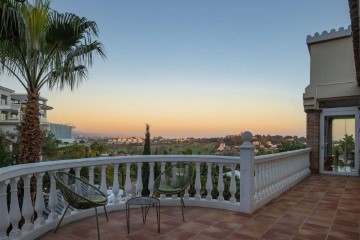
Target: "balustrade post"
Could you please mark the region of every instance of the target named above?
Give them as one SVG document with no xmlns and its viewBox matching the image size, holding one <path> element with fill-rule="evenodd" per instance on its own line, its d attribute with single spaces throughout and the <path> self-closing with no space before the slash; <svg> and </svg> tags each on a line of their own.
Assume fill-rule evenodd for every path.
<svg viewBox="0 0 360 240">
<path fill-rule="evenodd" d="M 43 212 L 45 208 L 45 205 L 43 193 L 43 176 L 46 174 L 43 172 L 36 174 L 37 183 L 36 194 L 35 206 L 35 210 L 37 214 L 37 217 L 34 223 L 35 224 L 35 228 L 39 227 L 45 224 L 46 223 L 44 218 L 43 216 Z"/>
<path fill-rule="evenodd" d="M 8 211 L 7 194 L 7 187 L 9 182 L 7 181 L 5 181 L 0 183 L 0 228 L 0 240 L 8 240 L 9 238 L 7 235 L 7 230 L 10 225 L 10 220 Z"/>
<path fill-rule="evenodd" d="M 142 177 L 142 163 L 137 163 L 137 177 L 136 188 L 136 192 L 137 196 L 141 196 L 142 188 L 143 190 Z"/>
<path fill-rule="evenodd" d="M 114 198 L 112 202 L 114 204 L 119 204 L 119 195 L 118 197 L 119 191 L 119 187 L 118 172 L 119 164 L 114 164 L 114 168 L 113 185 L 112 190 L 114 197 Z"/>
<path fill-rule="evenodd" d="M 10 217 L 10 221 L 12 225 L 12 229 L 10 233 L 9 234 L 10 239 L 16 239 L 21 237 L 21 231 L 18 227 L 19 221 L 21 220 L 21 216 L 18 198 L 18 190 L 17 185 L 20 178 L 16 177 L 17 178 L 12 178 L 10 181 L 11 190 L 11 194 L 10 213 L 9 211 Z"/>
<path fill-rule="evenodd" d="M 249 132 L 242 133 L 242 138 L 244 142 L 240 147 L 240 172 L 241 170 L 240 177 L 240 212 L 251 213 L 254 211 L 254 180 L 254 147 L 251 142 L 252 138 L 252 134 L 253 133 Z"/>
<path fill-rule="evenodd" d="M 196 164 L 196 171 L 195 184 L 195 188 L 196 192 L 195 197 L 196 200 L 200 200 L 201 198 L 201 192 L 200 194 L 201 188 L 200 171 L 200 164 L 198 161 Z"/>
<path fill-rule="evenodd" d="M 154 191 L 154 164 L 155 164 L 154 162 L 150 162 L 149 164 L 150 168 L 149 173 L 149 181 L 148 188 L 150 192 L 150 196 L 152 196 Z"/>
<path fill-rule="evenodd" d="M 212 163 L 207 163 L 207 180 L 206 184 L 207 194 L 206 199 L 208 200 L 212 200 L 212 197 L 211 192 L 213 188 L 211 172 L 212 170 Z"/>
<path fill-rule="evenodd" d="M 218 164 L 219 170 L 218 180 L 218 184 L 217 188 L 219 193 L 219 195 L 217 199 L 217 200 L 221 202 L 224 201 L 223 192 L 224 192 L 224 188 L 223 173 L 223 164 Z"/>
<path fill-rule="evenodd" d="M 23 176 L 22 177 L 22 178 L 24 182 L 24 194 L 22 208 L 22 217 L 23 215 L 25 221 L 24 224 L 21 229 L 23 233 L 33 231 L 34 227 L 33 223 L 31 222 L 31 218 L 34 212 L 33 206 L 30 193 L 30 180 L 33 175 L 31 174 Z"/>
</svg>

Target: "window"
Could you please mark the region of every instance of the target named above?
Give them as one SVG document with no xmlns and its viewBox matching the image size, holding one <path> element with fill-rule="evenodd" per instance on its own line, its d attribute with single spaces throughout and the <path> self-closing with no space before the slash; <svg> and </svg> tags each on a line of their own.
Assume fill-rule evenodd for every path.
<svg viewBox="0 0 360 240">
<path fill-rule="evenodd" d="M 5 95 L 1 95 L 0 102 L 1 105 L 7 105 L 7 96 Z"/>
<path fill-rule="evenodd" d="M 12 104 L 20 104 L 20 101 L 15 99 L 11 99 Z"/>
<path fill-rule="evenodd" d="M 0 120 L 6 120 L 6 113 L 4 112 L 0 112 Z"/>
</svg>

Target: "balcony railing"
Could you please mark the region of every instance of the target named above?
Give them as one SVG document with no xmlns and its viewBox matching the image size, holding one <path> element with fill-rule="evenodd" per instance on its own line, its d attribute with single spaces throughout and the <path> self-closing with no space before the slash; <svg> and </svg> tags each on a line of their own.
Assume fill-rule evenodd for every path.
<svg viewBox="0 0 360 240">
<path fill-rule="evenodd" d="M 309 157 L 310 149 L 306 149 L 257 157 L 254 157 L 254 147 L 250 142 L 252 137 L 250 132 L 246 132 L 243 136 L 244 144 L 240 146 L 240 157 L 210 156 L 187 156 L 183 155 L 173 156 L 136 156 L 91 158 L 85 159 L 53 161 L 19 165 L 4 168 L 0 168 L 0 240 L 11 239 L 34 239 L 55 228 L 59 217 L 57 210 L 59 203 L 54 173 L 59 170 L 70 172 L 71 168 L 78 177 L 82 169 L 87 169 L 88 173 L 86 177 L 91 184 L 96 183 L 95 168 L 100 168 L 99 187 L 105 194 L 110 186 L 113 194 L 113 201 L 107 205 L 108 211 L 124 210 L 125 200 L 134 195 L 140 195 L 143 188 L 141 174 L 143 163 L 148 162 L 150 167 L 149 186 L 151 196 L 153 192 L 154 174 L 154 163 L 160 164 L 162 172 L 165 168 L 167 163 L 190 162 L 194 164 L 196 169 L 195 180 L 191 187 L 192 191 L 189 194 L 189 187 L 184 196 L 186 205 L 191 206 L 218 208 L 250 213 L 262 206 L 306 177 L 310 174 L 309 165 Z M 67 223 L 94 215 L 92 210 L 68 211 L 63 222 Z M 44 198 L 44 191 L 36 191 L 36 196 L 31 196 L 31 181 L 36 180 L 36 188 L 42 190 L 45 175 L 50 178 L 50 185 L 49 198 Z M 224 199 L 225 185 L 223 168 L 230 168 L 230 181 L 228 199 Z M 160 195 L 161 205 L 179 205 L 180 201 L 176 196 L 168 197 Z M 119 176 L 119 167 L 125 168 L 124 176 L 120 176 L 125 178 L 124 195 L 120 196 Z M 23 199 L 18 198 L 18 186 L 20 177 L 23 181 Z M 112 185 L 107 184 L 107 170 L 112 172 Z M 43 217 L 45 208 L 51 209 L 48 217 Z M 136 167 L 136 176 L 131 176 L 131 167 Z M 240 166 L 240 179 L 236 178 L 236 171 Z M 215 188 L 218 194 L 214 197 L 211 193 Z M 60 199 L 62 207 L 67 204 L 64 200 Z M 17 227 L 22 219 L 22 228 Z M 237 191 L 241 192 L 240 197 L 236 196 Z M 34 211 L 37 217 L 34 221 Z M 8 206 L 9 196 L 11 201 Z M 216 171 L 215 177 L 212 173 Z M 11 224 L 11 231 L 8 230 Z M 35 199 L 34 204 L 31 199 Z"/>
</svg>

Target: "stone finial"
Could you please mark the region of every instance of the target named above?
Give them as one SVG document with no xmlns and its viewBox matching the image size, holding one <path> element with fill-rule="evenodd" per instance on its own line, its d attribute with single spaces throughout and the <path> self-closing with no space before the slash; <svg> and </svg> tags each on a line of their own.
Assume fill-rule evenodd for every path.
<svg viewBox="0 0 360 240">
<path fill-rule="evenodd" d="M 244 141 L 243 145 L 248 145 L 250 144 L 251 146 L 251 141 L 253 136 L 251 132 L 250 131 L 246 131 L 242 133 L 241 136 Z"/>
</svg>

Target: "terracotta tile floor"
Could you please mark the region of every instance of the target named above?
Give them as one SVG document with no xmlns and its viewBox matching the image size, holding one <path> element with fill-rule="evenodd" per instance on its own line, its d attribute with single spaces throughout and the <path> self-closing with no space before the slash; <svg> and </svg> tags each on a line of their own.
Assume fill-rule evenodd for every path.
<svg viewBox="0 0 360 240">
<path fill-rule="evenodd" d="M 248 215 L 231 211 L 191 207 L 185 208 L 185 214 L 186 222 L 182 222 L 180 207 L 161 207 L 161 233 L 157 233 L 156 217 L 154 209 L 150 210 L 146 224 L 142 224 L 141 209 L 131 209 L 131 215 L 130 234 L 127 234 L 125 211 L 109 212 L 109 222 L 106 222 L 104 214 L 99 217 L 101 239 L 128 239 L 133 240 L 158 239 L 168 240 L 181 239 L 211 240 L 216 239 L 274 239 L 278 240 L 287 239 L 326 239 L 330 240 L 341 239 L 354 239 L 359 240 L 360 216 L 360 177 L 349 177 L 314 174 L 252 214 Z M 87 239 L 97 239 L 95 216 L 60 227 L 56 234 L 49 232 L 40 238 L 41 240 L 54 239 L 74 240 Z"/>
</svg>

